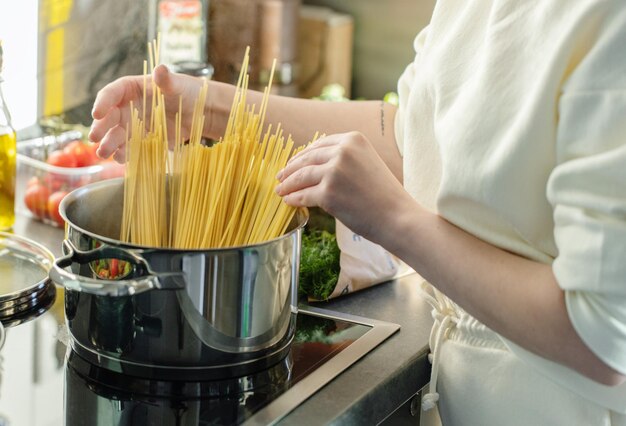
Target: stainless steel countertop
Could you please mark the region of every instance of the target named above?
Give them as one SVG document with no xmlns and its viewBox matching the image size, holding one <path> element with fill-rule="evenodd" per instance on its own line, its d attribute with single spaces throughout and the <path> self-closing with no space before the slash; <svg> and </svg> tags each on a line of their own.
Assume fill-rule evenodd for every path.
<svg viewBox="0 0 626 426">
<path fill-rule="evenodd" d="M 419 294 L 418 288 L 421 278 L 414 274 L 330 301 L 311 304 L 329 310 L 399 324 L 402 329 L 328 384 L 283 419 L 280 424 L 316 425 L 321 424 L 374 424 L 383 420 L 402 404 L 408 400 L 428 382 L 430 369 L 427 359 L 429 334 L 432 321 L 429 307 Z M 61 244 L 64 233 L 62 229 L 52 227 L 18 214 L 14 228 L 15 233 L 32 239 L 49 248 L 55 256 L 61 256 Z"/>
</svg>

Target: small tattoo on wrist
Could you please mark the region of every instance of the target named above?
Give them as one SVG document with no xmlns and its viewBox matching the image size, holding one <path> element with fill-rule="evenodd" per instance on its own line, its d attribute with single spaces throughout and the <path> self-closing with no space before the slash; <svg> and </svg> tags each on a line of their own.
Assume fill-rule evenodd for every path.
<svg viewBox="0 0 626 426">
<path fill-rule="evenodd" d="M 380 117 L 381 131 L 383 137 L 385 134 L 385 123 L 384 110 L 385 102 L 383 101 L 381 101 L 380 106 Z"/>
</svg>

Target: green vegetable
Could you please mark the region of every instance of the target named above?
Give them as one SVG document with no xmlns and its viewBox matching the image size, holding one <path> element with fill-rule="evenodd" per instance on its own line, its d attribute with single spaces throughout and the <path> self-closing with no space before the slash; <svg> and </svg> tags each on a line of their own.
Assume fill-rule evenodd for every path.
<svg viewBox="0 0 626 426">
<path fill-rule="evenodd" d="M 300 295 L 304 295 L 319 300 L 327 300 L 333 291 L 337 283 L 340 268 L 339 263 L 340 251 L 336 241 L 335 235 L 323 230 L 308 230 L 303 234 L 302 243 L 302 248 L 300 270 L 300 280 L 299 291 Z"/>
<path fill-rule="evenodd" d="M 334 83 L 324 86 L 322 89 L 320 96 L 312 98 L 314 99 L 337 102 L 341 101 L 345 101 L 350 100 L 345 97 L 345 89 L 340 84 Z"/>
<path fill-rule="evenodd" d="M 399 98 L 397 93 L 393 92 L 389 92 L 385 94 L 383 100 L 384 101 L 393 105 L 398 106 L 399 102 Z"/>
</svg>

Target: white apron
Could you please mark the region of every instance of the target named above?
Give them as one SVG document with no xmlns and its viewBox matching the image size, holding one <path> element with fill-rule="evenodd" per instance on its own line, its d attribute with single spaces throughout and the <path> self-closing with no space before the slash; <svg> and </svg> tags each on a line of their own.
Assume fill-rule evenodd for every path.
<svg viewBox="0 0 626 426">
<path fill-rule="evenodd" d="M 498 335 L 459 308 L 428 284 L 424 283 L 423 287 L 426 298 L 433 308 L 434 324 L 430 339 L 432 368 L 431 381 L 422 400 L 423 409 L 428 410 L 438 405 L 439 415 L 444 426 L 526 426 L 530 425 L 597 426 L 626 426 L 626 415 L 614 412 L 568 390 L 545 376 L 513 354 Z M 432 419 L 437 417 L 423 413 L 424 417 Z"/>
</svg>

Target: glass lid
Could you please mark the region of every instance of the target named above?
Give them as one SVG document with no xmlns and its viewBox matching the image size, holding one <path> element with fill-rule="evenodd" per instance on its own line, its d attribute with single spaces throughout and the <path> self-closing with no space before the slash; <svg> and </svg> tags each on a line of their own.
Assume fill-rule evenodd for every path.
<svg viewBox="0 0 626 426">
<path fill-rule="evenodd" d="M 56 300 L 56 288 L 53 283 L 49 283 L 43 291 L 38 293 L 37 297 L 30 303 L 17 304 L 11 307 L 6 309 L 0 313 L 0 323 L 5 328 L 16 326 L 32 320 L 47 312 Z"/>
<path fill-rule="evenodd" d="M 43 293 L 48 283 L 48 272 L 55 258 L 50 251 L 41 245 L 29 239 L 0 231 L 0 312 L 9 310 L 17 305 L 30 304 Z"/>
</svg>

